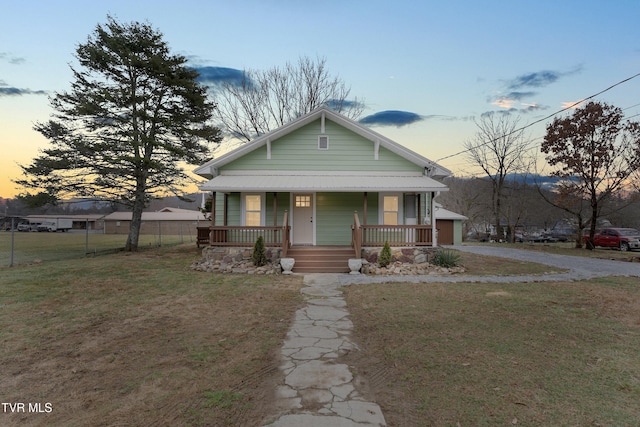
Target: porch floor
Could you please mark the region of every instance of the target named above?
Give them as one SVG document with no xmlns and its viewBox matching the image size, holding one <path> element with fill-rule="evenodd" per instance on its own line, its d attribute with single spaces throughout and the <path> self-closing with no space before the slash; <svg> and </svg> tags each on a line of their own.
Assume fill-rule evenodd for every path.
<svg viewBox="0 0 640 427">
<path fill-rule="evenodd" d="M 352 247 L 348 246 L 291 246 L 287 252 L 287 257 L 295 258 L 295 264 L 292 271 L 295 273 L 348 273 L 350 270 L 348 264 L 348 259 L 354 258 L 354 251 Z"/>
</svg>

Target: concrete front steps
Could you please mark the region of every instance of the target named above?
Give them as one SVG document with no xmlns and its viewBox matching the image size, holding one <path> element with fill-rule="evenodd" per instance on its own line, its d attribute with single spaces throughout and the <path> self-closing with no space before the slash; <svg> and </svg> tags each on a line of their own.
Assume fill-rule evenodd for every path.
<svg viewBox="0 0 640 427">
<path fill-rule="evenodd" d="M 348 264 L 348 259 L 355 257 L 353 248 L 346 246 L 292 246 L 287 253 L 287 258 L 295 258 L 295 264 L 292 271 L 295 273 L 348 273 L 350 270 Z"/>
</svg>

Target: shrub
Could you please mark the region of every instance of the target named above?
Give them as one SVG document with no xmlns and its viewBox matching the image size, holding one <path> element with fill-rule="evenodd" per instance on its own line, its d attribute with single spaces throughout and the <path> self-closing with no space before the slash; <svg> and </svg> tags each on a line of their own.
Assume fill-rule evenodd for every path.
<svg viewBox="0 0 640 427">
<path fill-rule="evenodd" d="M 434 256 L 432 263 L 438 266 L 447 268 L 456 267 L 460 265 L 461 257 L 456 253 L 454 251 L 448 250 L 439 249 Z"/>
<path fill-rule="evenodd" d="M 385 244 L 378 258 L 378 263 L 380 267 L 384 267 L 388 266 L 391 262 L 392 258 L 391 249 L 387 241 Z"/>
<path fill-rule="evenodd" d="M 254 266 L 263 266 L 267 263 L 267 259 L 265 251 L 264 241 L 263 236 L 259 236 L 254 246 L 253 251 L 252 258 Z"/>
</svg>

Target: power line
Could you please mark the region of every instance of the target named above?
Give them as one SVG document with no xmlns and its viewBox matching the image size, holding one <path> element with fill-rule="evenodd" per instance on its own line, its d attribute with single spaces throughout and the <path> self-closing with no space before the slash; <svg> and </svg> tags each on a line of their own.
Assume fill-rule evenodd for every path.
<svg viewBox="0 0 640 427">
<path fill-rule="evenodd" d="M 610 90 L 639 76 L 640 76 L 640 72 L 634 75 L 620 81 L 596 93 L 557 111 L 549 115 L 510 132 L 504 135 L 502 135 L 472 148 L 474 149 L 486 145 L 490 144 L 500 139 L 522 131 L 536 124 L 549 119 L 556 115 L 561 113 L 597 96 Z M 442 158 L 435 160 L 438 162 L 463 154 L 472 150 L 471 148 L 469 148 Z"/>
</svg>

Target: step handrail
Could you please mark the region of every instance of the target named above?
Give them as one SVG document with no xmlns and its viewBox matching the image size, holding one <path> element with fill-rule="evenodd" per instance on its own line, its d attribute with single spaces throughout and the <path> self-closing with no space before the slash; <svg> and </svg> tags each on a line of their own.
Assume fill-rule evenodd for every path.
<svg viewBox="0 0 640 427">
<path fill-rule="evenodd" d="M 361 258 L 362 236 L 362 229 L 357 211 L 354 211 L 354 223 L 352 226 L 352 246 L 354 250 L 355 254 L 355 258 Z"/>
</svg>

